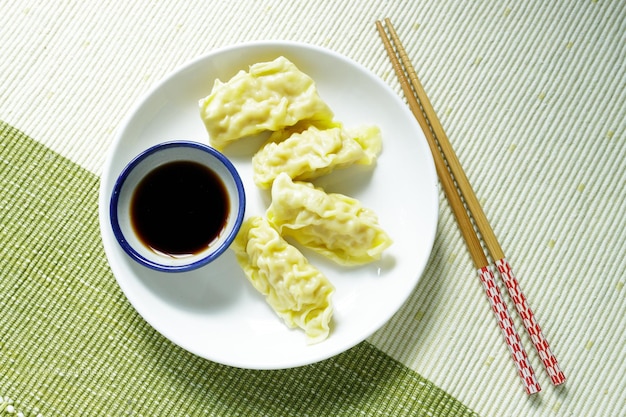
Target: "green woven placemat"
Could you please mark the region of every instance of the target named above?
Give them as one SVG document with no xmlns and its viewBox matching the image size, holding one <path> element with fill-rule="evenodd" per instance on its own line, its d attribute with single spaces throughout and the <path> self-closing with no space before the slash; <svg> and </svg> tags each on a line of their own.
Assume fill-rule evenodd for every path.
<svg viewBox="0 0 626 417">
<path fill-rule="evenodd" d="M 147 416 L 184 415 L 300 416 L 381 415 L 476 416 L 473 412 L 445 392 L 366 342 L 332 359 L 300 368 L 276 371 L 255 371 L 232 368 L 199 358 L 174 345 L 151 328 L 132 308 L 117 285 L 107 263 L 100 238 L 97 211 L 98 177 L 52 151 L 6 123 L 0 122 L 0 319 L 0 415 L 20 414 L 26 416 L 143 415 Z"/>
</svg>

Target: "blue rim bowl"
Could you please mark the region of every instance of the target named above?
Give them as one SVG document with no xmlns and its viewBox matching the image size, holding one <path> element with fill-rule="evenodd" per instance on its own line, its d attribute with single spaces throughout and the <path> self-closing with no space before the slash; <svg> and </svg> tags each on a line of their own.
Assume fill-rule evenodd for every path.
<svg viewBox="0 0 626 417">
<path fill-rule="evenodd" d="M 238 233 L 244 218 L 246 202 L 244 187 L 240 176 L 232 162 L 220 152 L 209 146 L 198 142 L 178 140 L 158 144 L 147 149 L 134 158 L 121 172 L 114 185 L 110 201 L 110 216 L 113 232 L 122 249 L 134 260 L 140 264 L 155 270 L 169 272 L 183 272 L 199 268 L 215 260 L 228 248 Z M 230 208 L 225 227 L 218 238 L 200 253 L 180 258 L 156 253 L 141 242 L 134 232 L 130 217 L 130 205 L 135 188 L 148 173 L 163 164 L 177 161 L 192 161 L 200 163 L 215 172 L 225 185 L 229 198 Z"/>
</svg>

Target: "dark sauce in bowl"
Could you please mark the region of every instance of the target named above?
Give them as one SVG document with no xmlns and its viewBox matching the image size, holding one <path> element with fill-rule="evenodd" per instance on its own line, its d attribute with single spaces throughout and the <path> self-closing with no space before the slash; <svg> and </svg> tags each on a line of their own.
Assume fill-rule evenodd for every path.
<svg viewBox="0 0 626 417">
<path fill-rule="evenodd" d="M 131 222 L 137 235 L 144 244 L 156 252 L 174 257 L 178 257 L 196 254 L 204 250 L 219 237 L 226 223 L 230 208 L 226 187 L 216 173 L 199 163 L 191 161 L 176 161 L 167 163 L 152 170 L 138 185 L 131 200 Z"/>
</svg>

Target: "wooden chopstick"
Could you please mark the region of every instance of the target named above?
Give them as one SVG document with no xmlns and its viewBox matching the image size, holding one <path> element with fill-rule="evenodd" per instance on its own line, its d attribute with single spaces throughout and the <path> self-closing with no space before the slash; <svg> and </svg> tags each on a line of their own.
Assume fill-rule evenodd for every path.
<svg viewBox="0 0 626 417">
<path fill-rule="evenodd" d="M 376 25 L 400 82 L 410 108 L 423 130 L 433 155 L 438 175 L 447 198 L 454 213 L 473 260 L 493 307 L 512 353 L 519 372 L 529 393 L 538 392 L 540 389 L 521 343 L 488 266 L 488 262 L 459 192 L 458 187 L 479 230 L 492 257 L 497 260 L 496 265 L 511 295 L 535 346 L 555 386 L 562 383 L 565 379 L 532 313 L 513 273 L 477 199 L 428 98 L 388 17 L 385 21 L 394 45 L 392 45 L 381 22 L 377 20 Z M 401 56 L 402 65 L 395 53 Z M 514 340 L 509 340 L 512 333 Z M 505 319 L 500 319 L 502 313 Z"/>
<path fill-rule="evenodd" d="M 428 97 L 423 88 L 390 20 L 387 17 L 385 21 L 392 39 L 398 50 L 400 57 L 424 112 L 441 150 L 447 162 L 449 169 L 456 181 L 460 192 L 490 253 L 515 305 L 518 312 L 524 321 L 524 325 L 553 383 L 559 385 L 565 381 L 565 377 L 559 366 L 539 325 L 522 291 L 510 265 L 493 230 L 490 225 L 482 208 L 440 122 Z"/>
<path fill-rule="evenodd" d="M 381 22 L 376 21 L 377 27 L 408 102 L 411 110 L 424 132 L 431 150 L 440 181 L 475 265 L 477 272 L 486 292 L 497 320 L 510 351 L 526 390 L 530 394 L 539 392 L 540 388 L 512 320 L 491 272 L 487 258 L 484 253 L 479 239 L 475 232 L 470 218 L 457 191 L 444 159 L 439 150 L 434 134 L 429 127 L 429 122 L 421 109 L 407 78 Z"/>
<path fill-rule="evenodd" d="M 532 311 L 494 232 L 490 225 L 482 208 L 441 124 L 427 95 L 409 59 L 389 18 L 385 18 L 385 22 L 411 82 L 413 88 L 446 161 L 464 200 L 492 258 L 504 282 L 528 333 L 554 385 L 558 385 L 565 382 L 565 377 Z"/>
<path fill-rule="evenodd" d="M 565 381 L 565 377 L 560 368 L 530 308 L 508 261 L 480 205 L 431 104 L 389 19 L 384 19 L 389 31 L 408 74 L 423 111 L 428 121 L 428 125 L 432 130 L 436 140 L 444 155 L 449 168 L 454 178 L 480 233 L 483 237 L 486 245 L 509 291 L 518 311 L 524 320 L 524 324 L 554 384 L 557 385 Z"/>
</svg>

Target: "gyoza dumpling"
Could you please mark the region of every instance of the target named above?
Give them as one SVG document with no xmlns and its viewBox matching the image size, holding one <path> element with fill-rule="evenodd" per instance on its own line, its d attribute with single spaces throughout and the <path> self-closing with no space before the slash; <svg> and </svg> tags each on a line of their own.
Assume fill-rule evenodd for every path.
<svg viewBox="0 0 626 417">
<path fill-rule="evenodd" d="M 305 331 L 308 343 L 317 343 L 327 338 L 329 334 L 329 324 L 333 310 L 331 302 L 334 287 L 322 273 L 309 263 L 299 250 L 284 240 L 264 217 L 251 217 L 244 222 L 231 247 L 234 251 L 238 261 L 249 280 L 258 291 L 265 296 L 268 303 L 290 328 L 299 327 Z"/>
<path fill-rule="evenodd" d="M 341 194 L 328 194 L 320 188 L 316 188 L 310 183 L 292 181 L 287 174 L 280 174 L 273 183 L 271 193 L 272 202 L 267 211 L 267 218 L 285 236 L 291 236 L 303 245 L 312 249 L 343 265 L 355 265 L 364 264 L 379 259 L 383 251 L 392 244 L 392 240 L 380 226 L 376 214 L 372 211 L 363 207 L 358 200 Z"/>
<path fill-rule="evenodd" d="M 320 97 L 314 82 L 309 76 L 302 72 L 290 61 L 283 56 L 271 61 L 251 65 L 248 72 L 241 71 L 225 83 L 217 79 L 210 94 L 199 101 L 201 117 L 209 134 L 210 145 L 218 149 L 223 149 L 228 143 L 243 137 L 256 134 L 266 130 L 275 131 L 293 125 L 302 120 L 321 121 L 330 121 L 333 117 L 332 111 Z"/>
<path fill-rule="evenodd" d="M 348 130 L 338 127 L 320 129 L 315 126 L 311 126 L 300 133 L 295 133 L 284 140 L 275 143 L 276 137 L 279 132 L 255 154 L 252 160 L 254 173 L 253 178 L 257 186 L 264 189 L 269 188 L 276 177 L 282 172 L 287 173 L 290 178 L 297 180 L 313 179 L 326 174 L 335 169 L 354 164 L 368 165 L 373 163 L 380 152 L 382 147 L 382 139 L 380 129 L 375 126 L 365 126 L 358 129 Z"/>
</svg>

